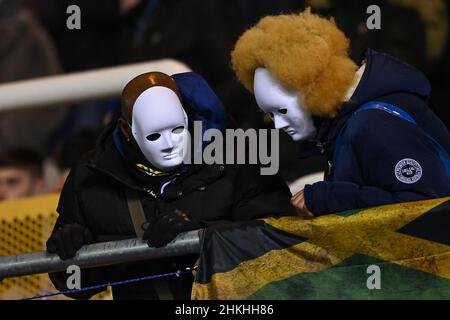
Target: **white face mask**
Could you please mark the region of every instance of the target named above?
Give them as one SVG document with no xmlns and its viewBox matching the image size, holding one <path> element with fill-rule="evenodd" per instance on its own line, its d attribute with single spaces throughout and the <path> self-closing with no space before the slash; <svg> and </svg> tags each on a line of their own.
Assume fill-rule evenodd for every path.
<svg viewBox="0 0 450 320">
<path fill-rule="evenodd" d="M 164 87 L 152 87 L 141 94 L 136 101 L 133 108 L 132 119 L 132 134 L 140 149 L 149 162 L 158 169 L 164 171 L 170 171 L 181 165 L 187 152 L 189 143 L 188 120 L 187 116 L 178 97 L 171 89 Z"/>
<path fill-rule="evenodd" d="M 288 89 L 274 77 L 270 73 L 266 68 L 259 68 L 255 70 L 254 83 L 254 92 L 257 103 L 261 110 L 270 114 L 277 129 L 281 129 L 291 136 L 294 141 L 303 141 L 314 137 L 316 133 L 316 129 L 314 125 L 313 118 L 309 111 L 301 104 L 298 92 Z"/>
</svg>

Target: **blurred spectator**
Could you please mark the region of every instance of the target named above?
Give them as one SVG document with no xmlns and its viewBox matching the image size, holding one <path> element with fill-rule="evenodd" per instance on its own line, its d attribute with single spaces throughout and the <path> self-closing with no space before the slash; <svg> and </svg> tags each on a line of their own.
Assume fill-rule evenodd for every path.
<svg viewBox="0 0 450 320">
<path fill-rule="evenodd" d="M 42 22 L 54 39 L 64 72 L 74 72 L 113 66 L 123 63 L 123 53 L 128 50 L 127 42 L 128 38 L 124 32 L 124 16 L 141 2 L 141 0 L 102 0 L 101 2 L 89 0 L 35 0 L 36 11 Z M 114 99 L 104 101 L 92 101 L 75 105 L 70 109 L 65 122 L 58 129 L 55 137 L 63 137 L 68 134 L 75 133 L 83 129 L 96 128 L 102 124 L 102 120 L 109 111 L 118 107 L 118 102 Z M 78 5 L 81 10 L 81 30 L 68 30 L 67 25 L 67 19 L 71 16 L 67 12 L 67 8 L 72 5 Z"/>
<path fill-rule="evenodd" d="M 428 57 L 431 68 L 429 75 L 432 85 L 432 92 L 430 106 L 444 122 L 449 130 L 450 128 L 450 109 L 448 105 L 450 96 L 450 11 L 450 6 L 449 1 L 439 0 L 430 1 L 430 6 L 426 6 L 422 5 L 418 7 L 421 9 L 422 15 L 427 23 L 428 45 Z"/>
<path fill-rule="evenodd" d="M 59 72 L 59 66 L 56 54 L 46 33 L 27 11 L 23 7 L 21 0 L 2 0 L 0 6 L 0 83 L 8 82 L 55 74 Z M 44 150 L 48 136 L 63 118 L 65 110 L 61 108 L 42 108 L 34 110 L 6 111 L 0 114 L 0 151 L 19 146 L 26 146 L 38 150 Z"/>
<path fill-rule="evenodd" d="M 425 29 L 426 44 L 425 48 L 426 60 L 426 67 L 424 71 L 428 72 L 443 58 L 448 40 L 449 32 L 448 27 L 448 5 L 447 0 L 430 0 L 426 1 L 420 0 L 389 0 L 390 3 L 394 5 L 412 10 L 414 10 L 419 16 Z"/>
<path fill-rule="evenodd" d="M 70 135 L 65 138 L 57 159 L 57 163 L 61 173 L 59 180 L 55 184 L 52 188 L 52 192 L 60 192 L 69 173 L 72 168 L 79 163 L 88 152 L 95 149 L 96 140 L 98 135 L 98 132 L 94 130 L 85 129 L 78 132 Z"/>
<path fill-rule="evenodd" d="M 337 23 L 351 40 L 352 59 L 358 60 L 361 53 L 365 48 L 369 47 L 379 51 L 391 54 L 415 66 L 427 74 L 431 81 L 433 90 L 430 103 L 430 107 L 450 129 L 450 110 L 448 106 L 450 88 L 449 31 L 449 5 L 447 0 L 353 0 L 342 1 L 334 0 L 309 0 L 308 4 L 312 6 L 315 12 L 335 17 Z M 367 15 L 366 10 L 368 6 L 373 4 L 381 6 L 382 30 L 368 30 L 366 26 Z"/>
<path fill-rule="evenodd" d="M 0 2 L 0 30 L 2 35 L 0 39 L 0 82 L 13 81 L 37 77 L 49 74 L 54 74 L 59 72 L 59 66 L 54 49 L 46 33 L 28 12 L 23 7 L 23 1 L 19 0 L 4 0 Z"/>
<path fill-rule="evenodd" d="M 131 11 L 127 18 L 126 31 L 130 36 L 131 43 L 127 49 L 123 51 L 125 61 L 132 62 L 170 58 L 182 61 L 195 71 L 203 75 L 220 97 L 235 120 L 238 120 L 240 126 L 250 126 L 256 119 L 255 111 L 251 114 L 247 114 L 249 109 L 241 106 L 253 103 L 250 95 L 238 85 L 230 67 L 230 53 L 233 45 L 242 30 L 243 22 L 239 12 L 239 7 L 232 1 L 208 0 L 147 0 Z"/>
<path fill-rule="evenodd" d="M 304 10 L 306 6 L 306 1 L 302 0 L 235 0 L 235 1 L 239 7 L 239 10 L 244 21 L 244 26 L 247 28 L 252 26 L 258 22 L 260 18 L 269 15 L 274 15 L 292 13 L 299 12 Z"/>
<path fill-rule="evenodd" d="M 41 156 L 32 150 L 21 148 L 13 149 L 0 154 L 0 201 L 9 200 L 14 200 L 34 196 L 40 194 L 44 191 L 43 170 L 43 162 Z"/>
<path fill-rule="evenodd" d="M 124 41 L 128 38 L 122 35 L 123 29 L 123 16 L 141 1 L 137 0 L 104 0 L 100 1 L 84 0 L 37 0 L 37 11 L 42 23 L 47 29 L 54 40 L 63 68 L 64 72 L 71 72 L 113 66 L 120 63 L 122 53 L 126 48 Z M 72 5 L 76 5 L 80 7 L 81 11 L 81 30 L 69 30 L 67 27 L 67 20 L 70 16 L 67 12 L 67 8 Z"/>
<path fill-rule="evenodd" d="M 349 0 L 345 1 L 333 0 L 311 0 L 307 1 L 312 7 L 314 12 L 334 17 L 337 24 L 340 28 L 351 40 L 351 56 L 355 61 L 359 61 L 361 55 L 366 48 L 370 48 L 393 55 L 404 61 L 409 63 L 422 70 L 426 69 L 426 31 L 424 22 L 416 9 L 406 6 L 401 6 L 395 3 L 395 0 Z M 380 30 L 369 30 L 367 27 L 367 20 L 370 16 L 366 12 L 369 5 L 378 5 L 381 10 L 381 21 L 382 25 Z"/>
</svg>

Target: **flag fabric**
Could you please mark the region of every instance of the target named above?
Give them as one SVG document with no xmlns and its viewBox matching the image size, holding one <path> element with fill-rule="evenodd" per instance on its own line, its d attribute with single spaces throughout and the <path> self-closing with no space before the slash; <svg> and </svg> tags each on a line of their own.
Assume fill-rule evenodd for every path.
<svg viewBox="0 0 450 320">
<path fill-rule="evenodd" d="M 276 300 L 349 299 L 358 300 L 375 299 L 379 300 L 398 299 L 406 300 L 423 299 L 450 299 L 450 198 L 418 202 L 406 203 L 346 212 L 307 220 L 297 217 L 272 218 L 207 230 L 202 240 L 202 249 L 191 297 L 196 300 L 218 299 L 223 300 Z"/>
</svg>

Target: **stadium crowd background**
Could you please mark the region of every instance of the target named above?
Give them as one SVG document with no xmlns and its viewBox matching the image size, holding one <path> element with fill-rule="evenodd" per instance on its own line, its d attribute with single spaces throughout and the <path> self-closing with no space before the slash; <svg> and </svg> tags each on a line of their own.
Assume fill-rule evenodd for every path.
<svg viewBox="0 0 450 320">
<path fill-rule="evenodd" d="M 258 111 L 254 100 L 234 78 L 230 65 L 230 52 L 239 35 L 265 15 L 300 11 L 309 5 L 314 12 L 333 16 L 352 41 L 352 57 L 357 60 L 364 49 L 368 47 L 395 55 L 424 71 L 432 82 L 433 91 L 430 106 L 449 127 L 450 123 L 450 59 L 449 24 L 450 4 L 445 0 L 393 0 L 377 1 L 355 0 L 226 0 L 104 0 L 100 1 L 84 0 L 2 0 L 0 6 L 0 84 L 21 80 L 172 57 L 183 62 L 207 79 L 221 98 L 232 117 L 235 126 L 245 128 L 270 126 Z M 90 150 L 95 147 L 95 138 L 106 123 L 117 116 L 121 100 L 117 98 L 79 104 L 0 113 L 0 201 L 10 200 L 59 191 L 70 169 Z M 289 181 L 322 168 L 322 160 L 315 158 L 304 160 L 298 159 L 296 146 L 290 147 L 280 146 L 282 175 Z M 366 26 L 366 8 L 376 3 L 382 8 L 382 30 L 368 30 Z M 82 15 L 82 30 L 68 30 L 66 26 L 66 8 L 72 4 L 80 5 Z M 281 144 L 294 144 L 282 132 Z"/>
</svg>

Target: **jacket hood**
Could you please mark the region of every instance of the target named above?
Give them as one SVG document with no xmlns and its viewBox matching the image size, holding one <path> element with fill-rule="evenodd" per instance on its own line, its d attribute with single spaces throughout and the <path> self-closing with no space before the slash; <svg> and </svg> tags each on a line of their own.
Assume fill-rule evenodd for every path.
<svg viewBox="0 0 450 320">
<path fill-rule="evenodd" d="M 410 65 L 394 57 L 384 53 L 380 53 L 371 49 L 367 49 L 362 57 L 361 62 L 365 61 L 366 67 L 361 80 L 351 98 L 348 102 L 344 103 L 339 113 L 335 118 L 329 119 L 316 119 L 318 124 L 319 130 L 316 139 L 322 147 L 326 147 L 332 144 L 341 130 L 357 108 L 363 104 L 376 100 L 384 100 L 388 97 L 397 96 L 409 97 L 408 99 L 414 107 L 407 111 L 413 116 L 426 105 L 426 101 L 430 95 L 431 91 L 431 84 L 422 72 Z M 403 108 L 409 105 L 402 105 Z"/>
<path fill-rule="evenodd" d="M 183 100 L 183 105 L 192 120 L 202 121 L 203 130 L 214 129 L 223 130 L 227 128 L 229 119 L 222 102 L 203 77 L 196 73 L 192 72 L 188 72 L 186 73 L 176 74 L 172 76 L 176 83 Z"/>
<path fill-rule="evenodd" d="M 384 96 L 397 93 L 408 93 L 419 96 L 423 99 L 427 99 L 430 95 L 431 91 L 431 87 L 430 83 L 424 74 L 414 67 L 394 57 L 384 53 L 380 53 L 371 49 L 367 49 L 361 60 L 366 62 L 366 69 L 349 103 L 359 105 L 378 98 Z"/>
</svg>

